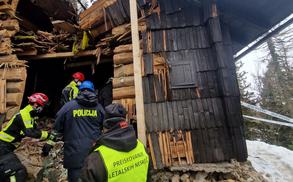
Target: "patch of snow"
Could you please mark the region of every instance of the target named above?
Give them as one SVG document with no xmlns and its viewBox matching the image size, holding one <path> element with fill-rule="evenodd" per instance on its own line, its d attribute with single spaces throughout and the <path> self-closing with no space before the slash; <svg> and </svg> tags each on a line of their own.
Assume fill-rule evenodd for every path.
<svg viewBox="0 0 293 182">
<path fill-rule="evenodd" d="M 252 165 L 255 169 L 257 171 L 261 173 L 264 177 L 266 179 L 270 182 L 293 182 L 293 151 L 286 149 L 286 148 L 268 144 L 263 142 L 257 141 L 251 141 L 247 140 L 246 143 L 247 143 L 248 153 L 248 160 L 251 161 Z"/>
</svg>

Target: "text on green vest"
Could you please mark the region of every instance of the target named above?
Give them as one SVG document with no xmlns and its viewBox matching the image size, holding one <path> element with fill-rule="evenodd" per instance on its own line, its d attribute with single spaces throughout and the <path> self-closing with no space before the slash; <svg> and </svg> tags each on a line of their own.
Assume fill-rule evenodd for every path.
<svg viewBox="0 0 293 182">
<path fill-rule="evenodd" d="M 149 160 L 148 156 L 145 151 L 145 149 L 142 143 L 138 141 L 137 144 L 136 148 L 129 152 L 121 152 L 102 145 L 102 146 L 98 147 L 95 151 L 99 151 L 104 161 L 108 174 L 108 182 L 115 181 L 126 181 L 130 179 L 133 179 L 133 176 L 135 176 L 135 180 L 142 181 L 146 181 L 149 162 Z"/>
</svg>

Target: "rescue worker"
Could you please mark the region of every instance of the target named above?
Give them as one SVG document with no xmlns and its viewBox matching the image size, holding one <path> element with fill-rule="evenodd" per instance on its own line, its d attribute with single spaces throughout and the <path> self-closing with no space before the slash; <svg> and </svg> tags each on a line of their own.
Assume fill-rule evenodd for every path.
<svg viewBox="0 0 293 182">
<path fill-rule="evenodd" d="M 42 111 L 48 102 L 48 98 L 45 94 L 41 93 L 33 93 L 28 99 L 29 104 L 15 115 L 13 117 L 7 124 L 0 132 L 0 182 L 11 181 L 24 182 L 27 176 L 27 172 L 25 167 L 21 163 L 17 156 L 13 152 L 16 148 L 16 143 L 21 141 L 24 137 L 28 137 L 37 138 L 43 140 L 47 139 L 49 135 L 47 131 L 42 131 L 36 128 L 36 121 L 37 117 Z"/>
<path fill-rule="evenodd" d="M 104 129 L 103 133 L 96 143 L 95 149 L 86 159 L 82 170 L 81 179 L 84 182 L 96 182 L 126 181 L 145 182 L 151 178 L 148 178 L 149 162 L 149 158 L 143 144 L 138 140 L 136 138 L 135 132 L 132 126 L 125 121 L 126 112 L 122 105 L 118 104 L 110 104 L 105 108 L 106 114 L 106 119 L 103 124 Z"/>
<path fill-rule="evenodd" d="M 64 105 L 58 112 L 56 116 L 56 120 L 54 126 L 54 131 L 51 133 L 55 133 L 55 138 L 49 141 L 44 145 L 43 150 L 43 156 L 47 156 L 58 136 L 63 136 L 64 144 L 64 161 L 63 165 L 68 171 L 68 181 L 73 182 L 77 181 L 80 175 L 80 171 L 83 165 L 84 160 L 90 151 L 98 137 L 100 136 L 101 132 L 101 128 L 103 123 L 105 112 L 103 108 L 98 102 L 97 96 L 94 91 L 95 91 L 93 83 L 89 81 L 84 81 L 79 87 L 79 93 L 77 97 Z"/>
<path fill-rule="evenodd" d="M 61 102 L 61 106 L 65 105 L 64 104 L 77 97 L 79 90 L 78 88 L 85 79 L 85 78 L 84 74 L 80 72 L 77 72 L 72 75 L 73 79 L 62 91 Z"/>
</svg>

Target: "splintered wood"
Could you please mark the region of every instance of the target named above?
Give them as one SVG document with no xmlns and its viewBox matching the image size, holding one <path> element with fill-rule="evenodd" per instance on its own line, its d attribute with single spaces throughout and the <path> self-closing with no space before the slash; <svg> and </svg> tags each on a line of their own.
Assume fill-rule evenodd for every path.
<svg viewBox="0 0 293 182">
<path fill-rule="evenodd" d="M 15 114 L 19 111 L 22 100 L 25 87 L 26 76 L 26 61 L 18 60 L 17 56 L 11 53 L 14 51 L 11 39 L 19 30 L 19 24 L 17 19 L 15 19 L 15 13 L 17 5 L 19 0 L 14 0 L 10 1 L 1 1 L 0 8 L 1 15 L 0 18 L 0 114 L 6 113 L 6 120 L 10 120 L 13 116 Z"/>
<path fill-rule="evenodd" d="M 158 132 L 158 140 L 152 140 L 151 135 L 153 134 L 148 134 L 147 139 L 148 137 L 148 148 L 151 155 L 151 159 L 153 163 L 155 169 L 158 169 L 161 162 L 164 167 L 174 166 L 178 166 L 188 164 L 193 164 L 195 161 L 193 150 L 192 146 L 191 135 L 190 131 L 185 131 L 177 130 L 179 131 L 167 132 Z M 161 151 L 160 152 L 160 156 L 156 156 L 157 150 Z M 155 147 L 159 145 L 159 148 Z"/>
<path fill-rule="evenodd" d="M 31 56 L 39 54 L 51 53 L 60 52 L 67 52 L 71 51 L 71 45 L 73 45 L 73 39 L 71 34 L 66 32 L 62 32 L 58 34 L 54 34 L 42 31 L 38 31 L 34 33 L 30 32 L 26 32 L 22 31 L 23 32 L 18 34 L 13 38 L 13 42 L 14 52 L 19 56 Z M 75 28 L 74 30 L 71 31 L 75 31 Z"/>
</svg>

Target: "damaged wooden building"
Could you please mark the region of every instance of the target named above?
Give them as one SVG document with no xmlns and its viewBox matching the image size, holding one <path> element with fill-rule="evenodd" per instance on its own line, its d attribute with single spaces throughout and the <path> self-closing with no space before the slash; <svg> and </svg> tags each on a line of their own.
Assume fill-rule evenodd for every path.
<svg viewBox="0 0 293 182">
<path fill-rule="evenodd" d="M 236 53 L 254 41 L 254 43 L 245 53 L 265 40 L 271 34 L 258 38 L 287 17 L 293 12 L 293 2 L 289 0 L 230 1 L 226 0 L 138 0 L 137 5 L 141 58 L 142 86 L 147 145 L 154 169 L 160 169 L 165 167 L 198 163 L 213 163 L 232 160 L 246 161 L 247 153 L 240 102 L 240 97 L 234 61 Z M 113 101 L 123 104 L 128 110 L 127 120 L 136 126 L 136 105 L 135 84 L 135 76 L 133 62 L 129 0 L 98 0 L 90 7 L 77 15 L 75 7 L 65 0 L 29 0 L 0 0 L 0 17 L 0 109 L 2 120 L 9 120 L 27 101 L 26 97 L 34 92 L 43 92 L 49 95 L 51 104 L 45 115 L 52 117 L 57 112 L 61 91 L 75 71 L 81 71 L 86 74 L 86 78 L 94 82 L 98 90 L 102 89 L 109 78 L 113 76 L 111 96 Z M 291 18 L 273 31 L 277 31 L 292 22 Z"/>
</svg>

